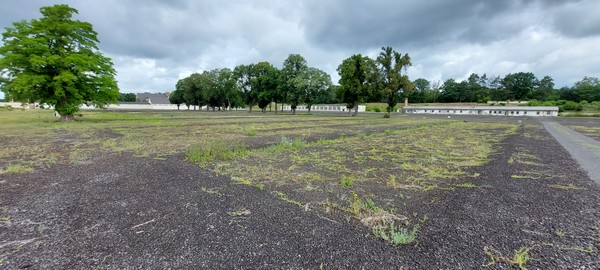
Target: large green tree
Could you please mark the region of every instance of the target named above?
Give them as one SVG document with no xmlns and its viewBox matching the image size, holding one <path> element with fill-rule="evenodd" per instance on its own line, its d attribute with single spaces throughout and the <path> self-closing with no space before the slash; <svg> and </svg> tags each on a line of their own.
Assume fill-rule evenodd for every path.
<svg viewBox="0 0 600 270">
<path fill-rule="evenodd" d="M 308 68 L 305 58 L 298 54 L 290 54 L 286 60 L 284 61 L 282 70 L 281 70 L 284 87 L 281 88 L 284 92 L 285 99 L 290 106 L 293 113 L 295 115 L 297 105 L 301 102 L 303 95 L 303 85 L 305 85 L 304 79 L 302 75 Z"/>
<path fill-rule="evenodd" d="M 251 113 L 253 106 L 257 103 L 258 96 L 256 92 L 252 87 L 252 81 L 256 76 L 255 67 L 254 63 L 249 65 L 240 65 L 235 67 L 233 71 L 235 79 L 236 79 L 237 85 L 241 92 L 244 100 L 249 109 L 249 113 Z"/>
<path fill-rule="evenodd" d="M 331 89 L 332 82 L 330 77 L 327 73 L 314 67 L 310 67 L 300 75 L 299 87 L 303 92 L 301 93 L 303 101 L 307 106 L 309 114 L 311 112 L 311 108 L 317 98 L 327 91 Z"/>
<path fill-rule="evenodd" d="M 185 102 L 184 98 L 183 97 L 183 91 L 181 90 L 176 90 L 172 92 L 171 93 L 169 96 L 169 100 L 171 104 L 176 104 L 178 110 L 180 109 L 180 105 Z"/>
<path fill-rule="evenodd" d="M 517 100 L 521 100 L 524 98 L 540 84 L 538 80 L 533 73 L 529 72 L 520 72 L 518 73 L 512 73 L 507 75 L 502 79 L 501 84 L 506 90 L 509 94 L 511 99 Z"/>
<path fill-rule="evenodd" d="M 117 83 L 114 77 L 116 73 L 110 59 L 102 55 L 97 46 L 98 41 L 97 34 L 90 23 L 72 19 L 72 15 L 79 12 L 65 4 L 40 8 L 43 18 L 16 22 L 3 33 L 3 45 L 0 49 L 0 68 L 2 75 L 0 79 L 1 88 L 9 98 L 24 102 L 38 102 L 53 106 L 60 115 L 63 121 L 73 120 L 74 113 L 78 111 L 80 106 L 84 104 L 102 107 L 117 101 L 119 94 Z"/>
<path fill-rule="evenodd" d="M 411 82 L 406 74 L 401 74 L 402 70 L 405 70 L 412 65 L 411 60 L 408 54 L 402 55 L 394 50 L 390 47 L 382 47 L 382 50 L 377 58 L 381 74 L 380 77 L 384 93 L 388 106 L 387 110 L 391 113 L 398 102 L 401 92 L 406 99 L 410 95 L 414 88 L 414 84 Z"/>
<path fill-rule="evenodd" d="M 343 103 L 347 103 L 347 108 L 353 108 L 354 112 L 352 116 L 356 116 L 358 113 L 358 106 L 359 102 L 363 102 L 371 96 L 375 95 L 377 90 L 378 72 L 376 62 L 367 56 L 363 56 L 360 54 L 356 54 L 344 60 L 340 65 L 337 70 L 340 76 L 339 83 L 338 94 Z"/>
<path fill-rule="evenodd" d="M 279 81 L 278 74 L 278 69 L 268 62 L 264 61 L 256 64 L 254 69 L 255 73 L 255 77 L 251 81 L 253 91 L 255 91 L 259 108 L 261 109 L 263 113 L 266 112 L 267 107 L 272 101 L 276 100 Z"/>
</svg>

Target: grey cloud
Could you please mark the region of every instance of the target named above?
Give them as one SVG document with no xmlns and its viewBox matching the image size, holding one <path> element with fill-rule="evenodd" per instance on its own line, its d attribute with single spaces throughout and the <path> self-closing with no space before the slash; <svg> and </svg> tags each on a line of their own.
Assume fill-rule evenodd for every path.
<svg viewBox="0 0 600 270">
<path fill-rule="evenodd" d="M 600 8 L 597 0 L 568 1 L 564 0 L 453 0 L 404 1 L 384 0 L 302 0 L 298 1 L 276 0 L 239 1 L 147 0 L 91 0 L 87 1 L 65 0 L 4 0 L 0 12 L 0 27 L 8 27 L 12 21 L 39 17 L 39 7 L 61 3 L 66 3 L 78 9 L 77 19 L 90 22 L 99 35 L 101 51 L 113 58 L 121 91 L 166 91 L 173 88 L 179 76 L 204 70 L 262 61 L 268 61 L 278 67 L 290 53 L 299 53 L 305 57 L 310 65 L 328 71 L 337 80 L 336 68 L 343 59 L 355 53 L 376 55 L 381 46 L 391 46 L 403 53 L 409 53 L 415 64 L 409 73 L 429 78 L 463 78 L 472 72 L 502 75 L 527 69 L 539 76 L 548 74 L 556 78 L 558 85 L 565 85 L 583 76 L 600 76 L 597 57 L 585 56 L 593 53 L 600 29 L 600 17 L 594 13 Z M 577 61 L 577 65 L 564 65 L 573 61 Z"/>
<path fill-rule="evenodd" d="M 574 2 L 549 10 L 550 19 L 553 21 L 553 27 L 559 31 L 563 35 L 577 38 L 581 37 L 598 36 L 600 35 L 600 15 L 597 14 L 600 10 L 600 1 L 589 0 L 587 1 L 580 1 Z"/>
</svg>

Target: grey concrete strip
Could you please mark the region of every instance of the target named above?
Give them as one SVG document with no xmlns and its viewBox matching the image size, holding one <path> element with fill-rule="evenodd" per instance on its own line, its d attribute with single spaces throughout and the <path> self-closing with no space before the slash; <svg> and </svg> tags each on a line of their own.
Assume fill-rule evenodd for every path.
<svg viewBox="0 0 600 270">
<path fill-rule="evenodd" d="M 570 129 L 556 122 L 543 122 L 544 127 L 571 155 L 588 173 L 591 179 L 600 185 L 600 142 L 597 141 Z"/>
</svg>

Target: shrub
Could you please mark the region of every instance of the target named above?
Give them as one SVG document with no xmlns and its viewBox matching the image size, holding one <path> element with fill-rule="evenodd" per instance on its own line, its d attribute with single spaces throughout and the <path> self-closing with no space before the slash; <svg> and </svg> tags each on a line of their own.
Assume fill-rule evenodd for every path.
<svg viewBox="0 0 600 270">
<path fill-rule="evenodd" d="M 576 102 L 571 101 L 567 101 L 560 107 L 564 110 L 571 111 L 581 111 L 583 110 L 583 106 L 580 104 Z"/>
<path fill-rule="evenodd" d="M 390 114 L 391 113 L 387 112 L 383 115 L 383 118 L 390 118 Z"/>
<path fill-rule="evenodd" d="M 375 112 L 381 112 L 381 109 L 378 107 L 376 107 L 372 110 Z"/>
</svg>

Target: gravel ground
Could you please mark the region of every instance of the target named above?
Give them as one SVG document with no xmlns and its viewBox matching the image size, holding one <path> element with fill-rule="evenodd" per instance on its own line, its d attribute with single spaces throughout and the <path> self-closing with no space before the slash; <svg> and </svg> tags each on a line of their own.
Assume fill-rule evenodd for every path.
<svg viewBox="0 0 600 270">
<path fill-rule="evenodd" d="M 182 160 L 183 156 L 172 156 L 164 160 L 133 157 L 127 154 L 102 157 L 87 165 L 56 165 L 46 170 L 20 175 L 0 175 L 0 268 L 11 269 L 333 269 L 479 269 L 491 262 L 484 249 L 493 250 L 497 257 L 510 258 L 519 248 L 528 247 L 532 258 L 525 266 L 529 269 L 600 269 L 600 189 L 557 142 L 534 120 L 528 121 L 517 134 L 506 139 L 488 164 L 476 170 L 481 175 L 476 179 L 468 179 L 482 188 L 431 191 L 410 203 L 415 215 L 427 215 L 428 219 L 418 236 L 418 244 L 408 246 L 392 246 L 371 235 L 369 231 L 355 222 L 349 222 L 314 211 L 306 211 L 279 199 L 270 193 L 253 187 L 233 184 L 228 178 L 216 176 Z M 517 153 L 530 153 L 534 162 L 507 162 Z M 498 262 L 489 266 L 492 270 L 510 268 L 510 264 Z M 517 121 L 507 118 L 499 121 Z M 527 172 L 540 172 L 528 176 Z"/>
</svg>

